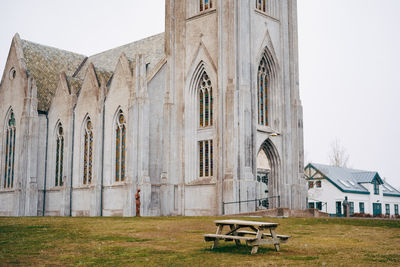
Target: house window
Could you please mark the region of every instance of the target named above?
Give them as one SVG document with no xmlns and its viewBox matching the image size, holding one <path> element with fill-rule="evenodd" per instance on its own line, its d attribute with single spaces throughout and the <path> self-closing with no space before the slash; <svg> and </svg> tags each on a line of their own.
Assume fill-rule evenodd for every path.
<svg viewBox="0 0 400 267">
<path fill-rule="evenodd" d="M 318 210 L 322 210 L 322 202 L 316 202 L 316 207 Z"/>
<path fill-rule="evenodd" d="M 120 109 L 115 120 L 115 181 L 117 182 L 124 181 L 126 177 L 126 168 L 125 164 L 126 158 L 126 120 L 124 114 Z"/>
<path fill-rule="evenodd" d="M 16 125 L 15 116 L 12 110 L 11 110 L 6 120 L 5 141 L 6 139 L 4 153 L 5 151 L 4 172 L 4 185 L 3 183 L 4 188 L 13 188 L 14 182 L 14 175 L 15 155 L 15 151 L 16 129 Z"/>
<path fill-rule="evenodd" d="M 87 117 L 85 124 L 84 138 L 84 142 L 83 147 L 84 145 L 83 154 L 84 152 L 83 158 L 84 162 L 83 163 L 83 184 L 91 184 L 92 180 L 93 158 L 93 128 L 92 123 L 90 117 Z"/>
<path fill-rule="evenodd" d="M 213 98 L 211 82 L 206 72 L 204 72 L 200 81 L 199 86 L 199 127 L 202 128 L 209 127 L 213 125 Z"/>
<path fill-rule="evenodd" d="M 314 182 L 313 181 L 309 181 L 308 183 L 308 187 L 309 189 L 314 188 Z"/>
<path fill-rule="evenodd" d="M 395 204 L 394 207 L 394 213 L 395 215 L 399 215 L 399 208 L 398 204 Z"/>
<path fill-rule="evenodd" d="M 315 206 L 314 202 L 309 202 L 309 205 L 308 205 L 310 209 L 314 209 L 315 207 Z"/>
<path fill-rule="evenodd" d="M 257 81 L 258 85 L 257 96 L 258 102 L 257 100 L 258 106 L 258 124 L 265 126 L 268 126 L 268 93 L 269 79 L 270 73 L 269 75 L 267 60 L 264 55 L 261 61 L 258 68 L 258 79 Z"/>
<path fill-rule="evenodd" d="M 386 210 L 385 214 L 387 215 L 390 215 L 390 204 L 385 204 L 385 212 Z"/>
<path fill-rule="evenodd" d="M 342 214 L 342 203 L 341 201 L 337 201 L 336 204 L 336 214 L 337 216 L 341 216 Z"/>
<path fill-rule="evenodd" d="M 374 193 L 375 195 L 379 195 L 379 184 L 376 179 L 374 182 Z"/>
<path fill-rule="evenodd" d="M 349 202 L 349 216 L 352 216 L 354 213 L 354 202 Z"/>
<path fill-rule="evenodd" d="M 364 204 L 365 203 L 361 202 L 359 204 L 359 211 L 360 213 L 364 213 L 365 211 Z"/>
<path fill-rule="evenodd" d="M 208 177 L 212 177 L 213 175 L 213 141 L 211 140 L 207 140 L 203 141 L 199 141 L 199 177 L 201 178 Z"/>
<path fill-rule="evenodd" d="M 203 10 L 211 9 L 213 6 L 213 4 L 212 0 L 199 0 L 200 2 L 200 11 L 205 11 Z"/>
<path fill-rule="evenodd" d="M 56 165 L 55 182 L 55 186 L 63 186 L 63 167 L 64 147 L 64 135 L 63 128 L 61 123 L 59 123 L 57 128 L 56 137 Z"/>
<path fill-rule="evenodd" d="M 316 188 L 321 188 L 321 181 L 316 181 Z"/>
</svg>

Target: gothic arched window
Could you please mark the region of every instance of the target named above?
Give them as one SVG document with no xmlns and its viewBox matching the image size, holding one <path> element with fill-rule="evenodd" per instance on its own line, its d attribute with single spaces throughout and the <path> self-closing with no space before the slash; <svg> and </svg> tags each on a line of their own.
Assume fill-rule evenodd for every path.
<svg viewBox="0 0 400 267">
<path fill-rule="evenodd" d="M 199 124 L 200 128 L 208 127 L 213 125 L 213 99 L 211 82 L 206 72 L 204 72 L 200 79 L 198 91 L 199 91 Z"/>
<path fill-rule="evenodd" d="M 213 6 L 212 0 L 199 0 L 200 2 L 200 11 L 205 11 L 203 10 L 211 9 Z"/>
<path fill-rule="evenodd" d="M 83 147 L 84 145 L 83 154 L 84 152 L 83 159 L 84 159 L 83 166 L 83 184 L 91 184 L 92 180 L 93 152 L 93 128 L 92 123 L 90 117 L 87 117 L 84 127 L 85 127 L 84 134 L 84 140 Z"/>
<path fill-rule="evenodd" d="M 198 89 L 199 118 L 199 131 L 203 128 L 208 128 L 213 126 L 213 99 L 212 84 L 210 78 L 206 72 L 204 71 L 200 78 Z M 213 144 L 212 133 L 211 135 L 203 139 L 198 141 L 198 149 L 199 171 L 199 178 L 209 177 L 213 176 Z"/>
<path fill-rule="evenodd" d="M 119 111 L 116 117 L 115 126 L 115 181 L 117 182 L 124 181 L 126 176 L 126 168 L 125 164 L 126 158 L 126 120 L 122 110 L 119 110 Z"/>
<path fill-rule="evenodd" d="M 63 128 L 61 123 L 59 123 L 56 130 L 56 165 L 55 182 L 55 186 L 63 186 L 63 167 L 64 147 L 64 135 Z"/>
<path fill-rule="evenodd" d="M 258 106 L 258 124 L 266 126 L 268 126 L 269 122 L 268 121 L 268 100 L 269 72 L 267 66 L 266 58 L 264 57 L 263 57 L 258 68 L 257 94 L 258 102 L 257 100 Z"/>
<path fill-rule="evenodd" d="M 6 121 L 5 140 L 6 138 L 5 147 L 5 157 L 4 180 L 4 188 L 13 188 L 14 180 L 14 176 L 15 154 L 15 147 L 16 131 L 16 127 L 15 116 L 12 110 L 11 110 Z"/>
</svg>

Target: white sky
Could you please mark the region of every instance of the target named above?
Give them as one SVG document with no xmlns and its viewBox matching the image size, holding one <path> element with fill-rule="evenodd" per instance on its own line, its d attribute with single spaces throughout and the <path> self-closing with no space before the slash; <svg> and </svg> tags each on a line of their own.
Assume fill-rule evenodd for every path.
<svg viewBox="0 0 400 267">
<path fill-rule="evenodd" d="M 337 137 L 349 153 L 351 167 L 379 172 L 390 183 L 400 188 L 400 172 L 397 168 L 400 163 L 400 65 L 400 0 L 298 0 L 300 75 L 300 88 L 304 111 L 304 125 L 306 160 L 321 163 L 328 163 L 328 154 L 331 142 Z M 0 73 L 2 73 L 13 35 L 18 32 L 23 39 L 87 55 L 92 55 L 164 31 L 164 0 L 141 1 L 137 0 L 67 0 L 15 0 L 3 2 L 0 12 Z"/>
</svg>

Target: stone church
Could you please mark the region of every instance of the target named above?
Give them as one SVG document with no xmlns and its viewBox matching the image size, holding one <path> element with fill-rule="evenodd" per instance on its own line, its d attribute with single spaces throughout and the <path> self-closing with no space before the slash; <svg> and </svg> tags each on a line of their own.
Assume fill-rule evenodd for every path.
<svg viewBox="0 0 400 267">
<path fill-rule="evenodd" d="M 269 208 L 280 207 L 303 210 L 306 206 L 306 190 L 303 175 L 303 133 L 302 108 L 299 96 L 298 71 L 297 0 L 165 0 L 165 33 L 160 34 L 88 57 L 21 39 L 17 33 L 13 38 L 0 87 L 0 216 L 135 216 L 135 193 L 140 189 L 141 202 L 140 211 L 145 216 L 186 215 L 219 215 L 253 211 L 259 208 L 260 202 L 248 200 L 266 199 Z"/>
</svg>

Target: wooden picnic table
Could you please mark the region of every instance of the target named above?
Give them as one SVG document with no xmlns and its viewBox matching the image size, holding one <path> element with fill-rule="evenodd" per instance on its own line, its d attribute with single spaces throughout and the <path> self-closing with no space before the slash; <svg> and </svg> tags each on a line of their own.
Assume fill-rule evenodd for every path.
<svg viewBox="0 0 400 267">
<path fill-rule="evenodd" d="M 279 251 L 281 243 L 286 243 L 291 236 L 277 235 L 276 230 L 279 224 L 278 223 L 258 222 L 254 221 L 234 220 L 218 220 L 213 222 L 217 225 L 217 229 L 216 234 L 205 234 L 204 237 L 206 242 L 213 241 L 212 249 L 217 248 L 219 240 L 231 241 L 235 241 L 236 245 L 239 245 L 242 240 L 246 242 L 248 246 L 252 246 L 251 254 L 257 253 L 259 245 L 272 244 L 275 246 L 276 251 Z M 223 235 L 223 230 L 224 226 L 229 226 L 229 231 Z"/>
</svg>

